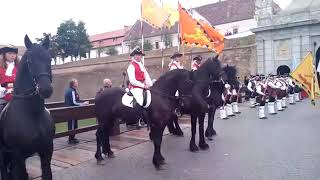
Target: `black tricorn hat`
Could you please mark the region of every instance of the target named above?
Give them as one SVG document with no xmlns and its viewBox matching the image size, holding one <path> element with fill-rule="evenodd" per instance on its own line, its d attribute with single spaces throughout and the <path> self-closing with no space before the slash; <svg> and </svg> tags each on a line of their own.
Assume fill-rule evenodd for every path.
<svg viewBox="0 0 320 180">
<path fill-rule="evenodd" d="M 130 54 L 130 56 L 139 55 L 145 56 L 145 55 L 140 48 L 141 47 L 136 47 Z"/>
<path fill-rule="evenodd" d="M 171 57 L 171 59 L 173 59 L 177 57 L 182 57 L 182 54 L 178 52 L 175 52 Z"/>
<path fill-rule="evenodd" d="M 195 60 L 202 61 L 202 57 L 199 55 L 193 58 L 193 60 Z"/>
<path fill-rule="evenodd" d="M 16 46 L 10 45 L 6 45 L 8 46 L 5 46 L 0 49 L 0 53 L 4 54 L 8 52 L 12 52 L 18 54 L 18 48 L 14 47 Z"/>
</svg>

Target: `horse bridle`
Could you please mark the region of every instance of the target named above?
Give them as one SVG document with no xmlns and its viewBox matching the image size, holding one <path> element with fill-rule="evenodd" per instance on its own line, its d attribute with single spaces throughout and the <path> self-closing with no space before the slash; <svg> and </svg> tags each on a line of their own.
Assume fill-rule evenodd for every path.
<svg viewBox="0 0 320 180">
<path fill-rule="evenodd" d="M 34 75 L 34 74 L 31 69 L 30 64 L 32 64 L 32 62 L 27 53 L 27 60 L 26 58 L 27 68 L 32 78 L 33 83 L 33 87 L 29 90 L 27 90 L 27 93 L 19 94 L 15 94 L 17 93 L 13 92 L 12 96 L 18 98 L 27 98 L 35 96 L 39 94 L 39 86 L 37 82 L 37 81 L 40 77 L 45 76 L 49 77 L 51 83 L 52 81 L 52 75 L 48 73 L 39 73 L 38 75 Z M 30 94 L 29 92 L 30 90 Z"/>
</svg>

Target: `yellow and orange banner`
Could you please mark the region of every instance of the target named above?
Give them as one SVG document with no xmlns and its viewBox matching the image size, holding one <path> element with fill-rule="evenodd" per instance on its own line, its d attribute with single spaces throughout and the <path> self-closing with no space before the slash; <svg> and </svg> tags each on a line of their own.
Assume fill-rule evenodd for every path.
<svg viewBox="0 0 320 180">
<path fill-rule="evenodd" d="M 169 15 L 165 10 L 152 0 L 142 0 L 141 5 L 141 16 L 142 20 L 146 22 L 156 28 L 162 28 L 168 20 L 169 16 Z"/>
<path fill-rule="evenodd" d="M 319 90 L 317 79 L 315 72 L 315 68 L 313 64 L 313 55 L 309 52 L 305 57 L 304 59 L 299 65 L 290 75 L 298 84 L 300 84 L 303 89 L 308 93 L 309 97 L 312 101 L 313 104 L 314 102 L 314 100 L 317 92 L 318 94 Z"/>
<path fill-rule="evenodd" d="M 197 45 L 195 46 L 202 47 L 206 47 L 211 50 L 215 50 L 218 55 L 224 48 L 224 36 L 222 35 L 217 31 L 209 24 L 205 21 L 198 19 L 193 18 L 188 11 L 181 6 L 181 4 L 178 4 L 179 18 L 180 22 L 179 26 L 181 42 L 190 46 Z"/>
</svg>

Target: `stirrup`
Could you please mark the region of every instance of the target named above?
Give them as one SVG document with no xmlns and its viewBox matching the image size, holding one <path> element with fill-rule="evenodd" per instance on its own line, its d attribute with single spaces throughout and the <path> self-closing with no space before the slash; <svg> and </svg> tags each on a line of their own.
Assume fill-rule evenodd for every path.
<svg viewBox="0 0 320 180">
<path fill-rule="evenodd" d="M 177 116 L 180 117 L 182 116 L 182 114 L 179 108 L 176 108 L 174 111 Z"/>
</svg>

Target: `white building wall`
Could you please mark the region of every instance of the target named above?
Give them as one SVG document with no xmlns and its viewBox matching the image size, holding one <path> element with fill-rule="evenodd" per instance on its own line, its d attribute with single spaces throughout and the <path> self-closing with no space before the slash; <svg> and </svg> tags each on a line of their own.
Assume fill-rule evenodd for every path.
<svg viewBox="0 0 320 180">
<path fill-rule="evenodd" d="M 228 36 L 227 37 L 231 38 L 246 37 L 244 36 L 252 35 L 251 29 L 256 28 L 257 28 L 257 21 L 254 19 L 249 19 L 247 20 L 239 21 L 225 24 L 217 25 L 215 27 L 220 33 L 224 34 L 228 32 L 234 33 L 233 32 L 233 31 L 236 27 L 238 29 L 238 33 L 234 35 Z"/>
</svg>

